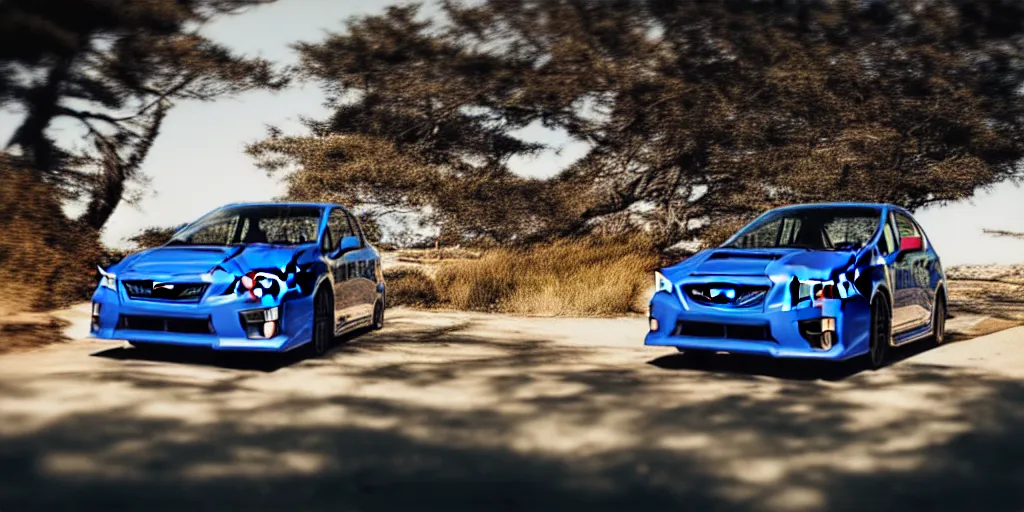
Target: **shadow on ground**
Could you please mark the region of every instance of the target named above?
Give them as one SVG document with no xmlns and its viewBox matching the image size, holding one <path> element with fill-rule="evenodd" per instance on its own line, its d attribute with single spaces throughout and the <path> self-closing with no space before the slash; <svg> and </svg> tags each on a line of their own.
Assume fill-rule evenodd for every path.
<svg viewBox="0 0 1024 512">
<path fill-rule="evenodd" d="M 310 356 L 302 347 L 285 353 L 272 353 L 225 351 L 217 351 L 206 348 L 182 346 L 166 346 L 156 345 L 149 347 L 116 347 L 93 353 L 91 356 L 118 360 L 207 366 L 228 369 L 266 372 L 270 373 L 306 360 Z M 368 331 L 361 330 L 334 339 L 333 350 Z"/>
<path fill-rule="evenodd" d="M 326 360 L 300 362 L 273 372 L 241 372 L 215 365 L 195 374 L 100 363 L 92 372 L 54 372 L 30 381 L 0 378 L 5 423 L 0 428 L 0 510 L 395 510 L 493 511 L 754 510 L 1021 510 L 1024 496 L 1024 383 L 968 370 L 905 363 L 874 372 L 855 373 L 836 381 L 771 374 L 730 358 L 742 371 L 663 371 L 669 364 L 645 365 L 646 352 L 566 346 L 542 339 L 497 340 L 475 334 L 466 325 L 434 340 L 413 329 L 378 333 L 341 346 Z"/>
<path fill-rule="evenodd" d="M 720 372 L 740 375 L 763 376 L 781 379 L 807 381 L 814 380 L 841 381 L 864 371 L 871 371 L 863 357 L 840 362 L 820 361 L 793 359 L 780 359 L 742 354 L 702 354 L 698 357 L 684 352 L 661 356 L 647 362 L 653 366 L 668 370 L 689 370 L 707 372 Z M 924 341 L 891 348 L 886 366 L 890 366 L 935 348 L 934 344 Z M 948 343 L 967 340 L 966 336 L 956 335 L 950 337 Z"/>
</svg>

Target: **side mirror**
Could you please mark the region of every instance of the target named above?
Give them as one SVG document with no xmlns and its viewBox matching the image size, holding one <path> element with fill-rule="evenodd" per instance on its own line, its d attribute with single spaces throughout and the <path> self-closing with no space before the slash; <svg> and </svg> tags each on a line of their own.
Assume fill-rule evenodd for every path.
<svg viewBox="0 0 1024 512">
<path fill-rule="evenodd" d="M 918 236 L 908 236 L 902 238 L 900 248 L 901 252 L 909 252 L 918 251 L 922 250 L 923 246 L 923 242 L 922 237 Z"/>
<path fill-rule="evenodd" d="M 358 236 L 346 236 L 341 239 L 341 242 L 339 248 L 339 253 L 345 253 L 359 248 L 361 244 Z"/>
</svg>

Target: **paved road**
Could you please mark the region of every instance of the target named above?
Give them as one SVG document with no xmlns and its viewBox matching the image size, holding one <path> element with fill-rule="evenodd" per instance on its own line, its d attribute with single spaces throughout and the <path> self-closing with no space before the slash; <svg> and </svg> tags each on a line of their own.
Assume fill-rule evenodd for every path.
<svg viewBox="0 0 1024 512">
<path fill-rule="evenodd" d="M 1024 327 L 927 351 L 900 351 L 902 360 L 878 372 L 824 371 L 819 367 L 719 356 L 700 368 L 682 355 L 639 346 L 644 319 L 544 319 L 396 310 L 386 330 L 345 341 L 325 359 L 312 361 L 216 356 L 182 352 L 146 355 L 116 343 L 81 340 L 0 358 L 0 510 L 443 510 L 447 511 L 568 510 L 1006 510 L 1024 510 Z"/>
</svg>

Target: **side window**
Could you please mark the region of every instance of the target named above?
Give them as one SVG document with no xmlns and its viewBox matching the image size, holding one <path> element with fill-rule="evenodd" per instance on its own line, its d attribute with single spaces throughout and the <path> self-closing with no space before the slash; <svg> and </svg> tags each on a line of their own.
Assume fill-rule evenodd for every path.
<svg viewBox="0 0 1024 512">
<path fill-rule="evenodd" d="M 903 214 L 899 213 L 895 213 L 894 216 L 898 233 L 901 238 L 909 236 L 916 237 L 921 236 L 914 222 L 910 218 Z"/>
<path fill-rule="evenodd" d="M 328 230 L 331 234 L 331 236 L 333 247 L 340 243 L 343 237 L 350 236 L 350 227 L 345 212 L 339 209 L 331 210 L 331 213 L 328 222 Z"/>
<path fill-rule="evenodd" d="M 879 249 L 884 256 L 892 253 L 896 246 L 896 239 L 891 222 L 887 219 L 884 225 L 882 236 L 879 243 Z"/>
<path fill-rule="evenodd" d="M 356 218 L 349 213 L 348 218 L 350 224 L 350 228 L 353 236 L 358 236 L 360 239 L 360 244 L 362 247 L 365 243 L 361 227 Z"/>
</svg>

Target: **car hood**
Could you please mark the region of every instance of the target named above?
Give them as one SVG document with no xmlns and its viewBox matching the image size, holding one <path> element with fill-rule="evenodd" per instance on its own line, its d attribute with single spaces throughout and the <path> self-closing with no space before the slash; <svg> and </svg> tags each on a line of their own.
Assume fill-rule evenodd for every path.
<svg viewBox="0 0 1024 512">
<path fill-rule="evenodd" d="M 169 276 L 206 274 L 219 268 L 230 273 L 240 274 L 250 270 L 268 268 L 284 269 L 290 263 L 295 263 L 301 254 L 311 249 L 310 245 L 287 246 L 260 244 L 220 247 L 208 246 L 164 246 L 141 252 L 127 258 L 118 265 L 117 272 L 123 275 L 131 274 Z"/>
<path fill-rule="evenodd" d="M 787 248 L 773 249 L 735 249 L 719 248 L 701 252 L 678 264 L 663 270 L 663 274 L 670 279 L 675 280 L 685 277 L 714 276 L 798 276 L 802 277 L 828 279 L 837 271 L 845 271 L 857 258 L 856 251 L 819 251 Z"/>
</svg>

